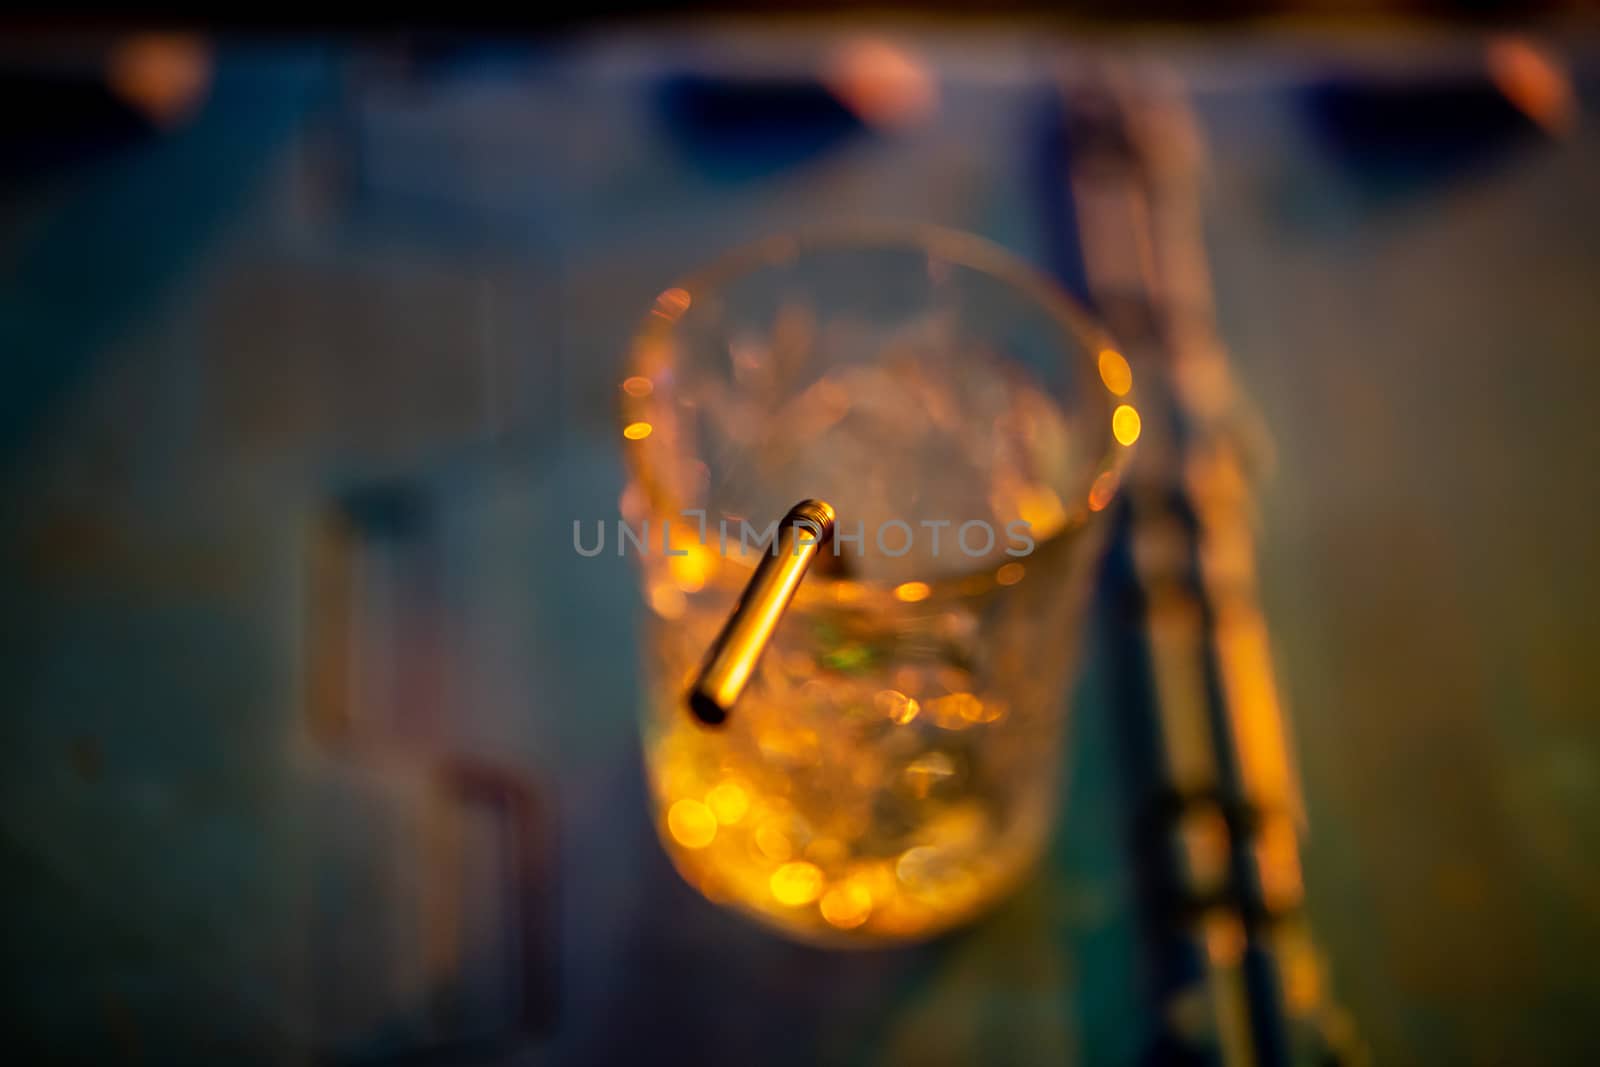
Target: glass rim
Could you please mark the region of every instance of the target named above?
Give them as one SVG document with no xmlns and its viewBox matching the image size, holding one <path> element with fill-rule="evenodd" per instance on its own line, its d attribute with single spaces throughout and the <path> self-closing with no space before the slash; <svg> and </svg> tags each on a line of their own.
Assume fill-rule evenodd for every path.
<svg viewBox="0 0 1600 1067">
<path fill-rule="evenodd" d="M 1081 357 L 1062 350 L 1063 362 L 1077 362 L 1088 392 L 1102 394 L 1104 405 L 1096 409 L 1104 444 L 1087 484 L 1075 487 L 1066 520 L 1046 537 L 1037 538 L 1029 557 L 997 559 L 956 573 L 918 578 L 935 594 L 985 576 L 993 579 L 1002 568 L 1037 554 L 1090 524 L 1093 514 L 1106 510 L 1119 488 L 1137 441 L 1124 445 L 1115 436 L 1113 416 L 1120 405 L 1136 408 L 1132 381 L 1120 394 L 1105 383 L 1099 357 L 1108 350 L 1121 358 L 1121 350 L 1106 329 L 1050 276 L 1000 245 L 977 235 L 933 224 L 884 220 L 813 225 L 775 234 L 732 247 L 662 291 L 633 334 L 624 375 L 620 412 L 625 432 L 624 462 L 631 478 L 644 493 L 650 517 L 678 518 L 696 502 L 673 499 L 658 471 L 664 463 L 651 460 L 650 438 L 627 438 L 626 429 L 648 421 L 654 390 L 635 396 L 625 384 L 639 377 L 651 382 L 677 362 L 665 355 L 682 314 L 692 306 L 693 293 L 719 289 L 726 281 L 764 267 L 779 266 L 814 250 L 862 248 L 900 248 L 917 251 L 993 277 L 1027 296 L 1082 345 Z M 821 568 L 804 582 L 798 597 L 805 599 L 806 586 L 851 582 L 864 589 L 890 590 L 904 582 L 841 577 Z M 757 555 L 725 555 L 738 568 L 752 571 Z M 1095 492 L 1107 485 L 1105 494 L 1096 507 Z"/>
</svg>

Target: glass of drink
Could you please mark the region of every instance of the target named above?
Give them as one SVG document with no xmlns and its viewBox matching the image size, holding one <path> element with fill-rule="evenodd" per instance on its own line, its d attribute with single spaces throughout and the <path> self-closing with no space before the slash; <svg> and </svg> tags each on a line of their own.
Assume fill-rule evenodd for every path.
<svg viewBox="0 0 1600 1067">
<path fill-rule="evenodd" d="M 1126 363 L 1103 334 L 1050 281 L 978 237 L 922 227 L 887 225 L 776 238 L 735 253 L 661 294 L 639 332 L 623 393 L 623 432 L 631 476 L 615 549 L 639 556 L 647 615 L 643 747 L 661 838 L 679 872 L 704 894 L 799 939 L 845 946 L 921 939 L 972 917 L 1020 880 L 1041 851 L 1054 817 L 1066 699 L 1100 524 L 1139 427 Z M 685 708 L 685 692 L 782 515 L 802 498 L 826 499 L 836 512 L 835 534 L 803 581 L 744 694 L 721 726 L 705 726 Z"/>
</svg>

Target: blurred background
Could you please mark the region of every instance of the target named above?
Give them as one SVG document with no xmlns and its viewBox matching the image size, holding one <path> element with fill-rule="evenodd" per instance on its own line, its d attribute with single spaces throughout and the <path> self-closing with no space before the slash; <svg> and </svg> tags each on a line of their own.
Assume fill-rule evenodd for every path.
<svg viewBox="0 0 1600 1067">
<path fill-rule="evenodd" d="M 1600 996 L 1600 672 L 1596 665 L 1600 330 L 1600 44 L 1582 10 L 1363 6 L 1358 20 L 1311 5 L 1228 7 L 1196 21 L 1168 9 L 846 14 L 830 7 L 761 20 L 709 11 L 541 25 L 506 34 L 7 23 L 0 36 L 0 806 L 7 1041 L 30 1061 L 193 1062 L 1123 1064 L 1171 1061 L 1152 969 L 1118 686 L 1103 667 L 1113 624 L 1090 637 L 1068 737 L 1062 814 L 1046 864 L 1017 895 L 977 925 L 918 949 L 838 954 L 786 943 L 715 907 L 679 881 L 655 841 L 637 742 L 639 581 L 631 559 L 573 562 L 571 519 L 615 516 L 624 476 L 616 403 L 634 327 L 663 287 L 737 243 L 821 221 L 912 219 L 979 233 L 1045 269 L 1099 310 L 1071 117 L 1088 84 L 1159 93 L 1186 116 L 1196 161 L 1187 172 L 1218 344 L 1249 420 L 1261 478 L 1248 502 L 1272 657 L 1257 669 L 1287 711 L 1316 1002 L 1341 1060 L 1399 1063 L 1595 1063 L 1600 1039 L 1585 1013 Z"/>
</svg>

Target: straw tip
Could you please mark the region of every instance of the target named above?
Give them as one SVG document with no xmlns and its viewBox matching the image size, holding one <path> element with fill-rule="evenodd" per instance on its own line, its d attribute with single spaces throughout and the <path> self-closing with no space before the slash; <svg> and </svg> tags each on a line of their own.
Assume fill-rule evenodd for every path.
<svg viewBox="0 0 1600 1067">
<path fill-rule="evenodd" d="M 695 716 L 704 724 L 710 726 L 720 726 L 726 721 L 727 711 L 705 691 L 697 687 L 688 694 L 688 706 Z"/>
<path fill-rule="evenodd" d="M 816 530 L 819 541 L 826 541 L 831 537 L 836 520 L 836 514 L 832 506 L 822 500 L 807 499 L 799 502 L 792 508 L 787 518 L 789 522 L 802 521 L 813 525 Z"/>
</svg>

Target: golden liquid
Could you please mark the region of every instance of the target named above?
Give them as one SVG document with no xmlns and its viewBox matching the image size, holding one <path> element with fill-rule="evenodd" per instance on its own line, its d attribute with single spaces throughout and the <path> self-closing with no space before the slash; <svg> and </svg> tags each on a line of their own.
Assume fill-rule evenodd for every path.
<svg viewBox="0 0 1600 1067">
<path fill-rule="evenodd" d="M 930 589 L 869 587 L 812 574 L 784 620 L 751 685 L 723 728 L 703 727 L 683 705 L 685 689 L 748 571 L 710 552 L 645 562 L 652 589 L 679 593 L 688 570 L 709 568 L 704 585 L 691 594 L 653 596 L 652 661 L 655 677 L 644 740 L 662 840 L 680 872 L 710 899 L 732 905 L 796 937 L 835 944 L 871 944 L 922 938 L 966 920 L 1002 895 L 1024 874 L 1042 847 L 1053 815 L 1064 680 L 1074 643 L 1072 594 L 1061 567 L 1071 556 L 1070 533 L 1010 567 Z"/>
<path fill-rule="evenodd" d="M 861 945 L 923 938 L 972 917 L 1020 880 L 1039 852 L 1052 822 L 1064 699 L 1089 553 L 1081 542 L 1092 501 L 1069 496 L 1093 463 L 1063 411 L 1019 368 L 950 338 L 933 315 L 872 344 L 870 361 L 843 364 L 779 401 L 781 358 L 750 359 L 745 379 L 675 377 L 672 396 L 656 395 L 657 447 L 708 458 L 667 470 L 688 486 L 701 471 L 711 533 L 705 546 L 686 528 L 673 541 L 688 555 L 643 559 L 650 620 L 645 747 L 661 837 L 680 872 L 706 895 L 803 939 Z M 780 624 L 755 676 L 723 727 L 707 728 L 684 707 L 685 692 L 754 565 L 718 543 L 717 517 L 735 511 L 758 521 L 776 517 L 807 495 L 828 500 L 837 512 L 836 539 L 865 527 L 861 547 L 838 544 L 843 566 L 817 560 Z M 983 559 L 964 555 L 958 527 L 973 519 L 987 521 L 998 537 Z M 914 552 L 880 549 L 875 532 L 892 520 L 919 527 Z M 1023 557 L 1009 555 L 1008 523 L 1027 522 L 1038 549 Z M 920 520 L 948 520 L 940 549 Z"/>
</svg>

